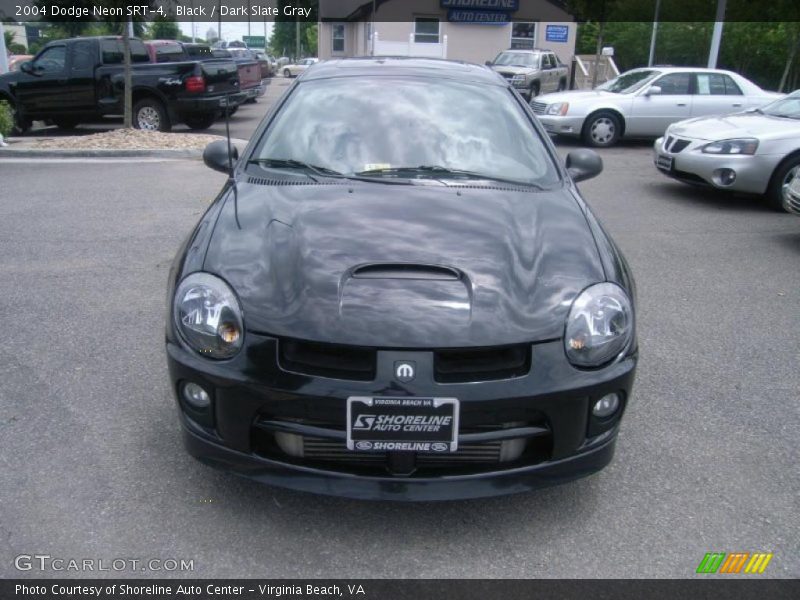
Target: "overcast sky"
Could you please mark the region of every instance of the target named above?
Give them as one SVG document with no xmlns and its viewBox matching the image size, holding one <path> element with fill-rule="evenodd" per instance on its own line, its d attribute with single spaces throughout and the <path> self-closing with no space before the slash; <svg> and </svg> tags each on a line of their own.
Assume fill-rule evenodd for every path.
<svg viewBox="0 0 800 600">
<path fill-rule="evenodd" d="M 241 40 L 243 36 L 248 35 L 248 22 L 229 22 L 223 21 L 221 26 L 222 34 L 222 38 L 226 41 Z M 217 32 L 218 22 L 201 22 L 199 21 L 194 23 L 195 29 L 195 34 L 199 37 L 205 39 L 208 29 L 212 27 L 215 32 Z M 263 21 L 254 21 L 250 23 L 250 35 L 257 36 L 265 36 L 265 25 Z M 183 33 L 188 36 L 192 36 L 192 23 L 182 21 L 178 23 Z M 266 25 L 267 37 L 271 34 L 273 23 L 268 21 Z"/>
</svg>

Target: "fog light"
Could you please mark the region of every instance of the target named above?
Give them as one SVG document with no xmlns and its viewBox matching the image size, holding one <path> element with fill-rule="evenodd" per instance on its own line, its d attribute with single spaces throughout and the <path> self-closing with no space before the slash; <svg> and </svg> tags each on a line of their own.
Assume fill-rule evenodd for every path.
<svg viewBox="0 0 800 600">
<path fill-rule="evenodd" d="M 188 382 L 183 385 L 182 394 L 185 401 L 193 408 L 199 410 L 203 410 L 209 407 L 210 403 L 210 396 L 200 385 L 192 382 Z"/>
<path fill-rule="evenodd" d="M 602 418 L 607 418 L 616 412 L 619 406 L 619 396 L 615 393 L 604 396 L 595 403 L 592 412 L 595 417 Z"/>
<path fill-rule="evenodd" d="M 725 169 L 719 169 L 715 171 L 715 174 L 718 184 L 722 186 L 728 186 L 734 183 L 736 179 L 736 172 L 731 169 L 723 168 Z"/>
</svg>

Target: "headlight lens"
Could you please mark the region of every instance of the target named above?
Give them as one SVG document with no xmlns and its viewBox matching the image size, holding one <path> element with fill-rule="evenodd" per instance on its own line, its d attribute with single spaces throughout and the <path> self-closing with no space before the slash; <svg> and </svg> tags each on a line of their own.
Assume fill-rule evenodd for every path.
<svg viewBox="0 0 800 600">
<path fill-rule="evenodd" d="M 702 153 L 717 154 L 729 154 L 754 155 L 758 147 L 758 139 L 744 138 L 742 139 L 735 139 L 725 140 L 709 143 L 702 148 Z"/>
<path fill-rule="evenodd" d="M 516 75 L 512 76 L 511 81 L 513 83 L 522 83 L 526 80 L 524 75 Z"/>
<path fill-rule="evenodd" d="M 626 292 L 619 286 L 611 283 L 598 283 L 584 290 L 574 301 L 567 320 L 565 332 L 565 348 L 568 359 L 573 365 L 581 367 L 594 367 L 602 365 L 612 360 L 627 348 L 633 335 L 633 313 L 630 300 Z"/>
<path fill-rule="evenodd" d="M 195 273 L 186 277 L 177 288 L 174 299 L 174 321 L 181 336 L 190 347 L 201 355 L 216 359 L 225 359 L 234 356 L 243 346 L 244 330 L 242 312 L 237 298 L 229 286 L 222 280 L 208 273 Z"/>
<path fill-rule="evenodd" d="M 569 107 L 569 103 L 565 102 L 560 103 L 554 103 L 547 106 L 546 113 L 548 115 L 558 115 L 562 116 L 566 115 Z"/>
</svg>

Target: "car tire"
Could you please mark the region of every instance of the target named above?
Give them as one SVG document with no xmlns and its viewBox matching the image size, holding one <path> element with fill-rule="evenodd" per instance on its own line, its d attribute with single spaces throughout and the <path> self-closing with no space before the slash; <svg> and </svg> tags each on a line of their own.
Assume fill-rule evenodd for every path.
<svg viewBox="0 0 800 600">
<path fill-rule="evenodd" d="M 192 115 L 184 117 L 184 122 L 191 130 L 205 130 L 212 126 L 216 119 L 216 114 L 212 113 L 206 114 Z"/>
<path fill-rule="evenodd" d="M 171 128 L 166 111 L 163 105 L 159 100 L 152 98 L 145 98 L 135 103 L 133 109 L 132 122 L 134 128 L 147 131 L 159 131 L 163 132 L 170 131 Z"/>
<path fill-rule="evenodd" d="M 567 85 L 566 79 L 563 78 L 559 80 L 558 91 L 560 92 L 565 90 Z"/>
<path fill-rule="evenodd" d="M 284 69 L 283 74 L 285 78 L 290 78 L 291 76 L 291 71 L 288 69 Z"/>
<path fill-rule="evenodd" d="M 540 86 L 538 82 L 533 82 L 530 87 L 529 96 L 528 100 L 531 101 L 539 95 L 540 90 Z"/>
<path fill-rule="evenodd" d="M 247 104 L 255 104 L 257 101 L 257 99 L 255 98 L 249 98 L 244 102 Z"/>
<path fill-rule="evenodd" d="M 32 125 L 32 121 L 24 118 L 19 115 L 16 108 L 16 104 L 10 100 L 6 100 L 11 108 L 12 126 L 11 135 L 15 136 L 22 135 L 30 129 Z M 0 98 L 0 99 L 5 100 L 5 98 Z"/>
<path fill-rule="evenodd" d="M 72 130 L 76 128 L 79 123 L 78 121 L 72 118 L 65 117 L 53 119 L 53 123 L 60 129 L 67 130 Z"/>
<path fill-rule="evenodd" d="M 587 118 L 583 127 L 582 134 L 583 140 L 586 145 L 594 147 L 610 147 L 617 143 L 621 135 L 622 125 L 620 118 L 612 112 L 608 111 L 601 111 L 591 115 Z"/>
<path fill-rule="evenodd" d="M 783 212 L 783 197 L 785 192 L 792 180 L 796 177 L 800 177 L 800 155 L 796 155 L 786 158 L 775 170 L 772 176 L 767 190 L 766 199 L 769 206 L 774 210 Z"/>
</svg>

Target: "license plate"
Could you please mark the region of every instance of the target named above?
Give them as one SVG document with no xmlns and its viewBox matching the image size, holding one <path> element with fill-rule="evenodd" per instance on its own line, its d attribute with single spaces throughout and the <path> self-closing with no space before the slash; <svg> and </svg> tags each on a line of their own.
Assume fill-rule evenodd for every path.
<svg viewBox="0 0 800 600">
<path fill-rule="evenodd" d="M 656 162 L 656 166 L 660 169 L 666 171 L 672 171 L 674 158 L 669 156 L 662 155 L 658 155 Z"/>
<path fill-rule="evenodd" d="M 381 397 L 350 397 L 347 401 L 347 449 L 358 451 L 370 451 L 429 452 L 434 453 L 455 452 L 457 448 L 459 413 L 459 401 L 455 398 Z"/>
</svg>

